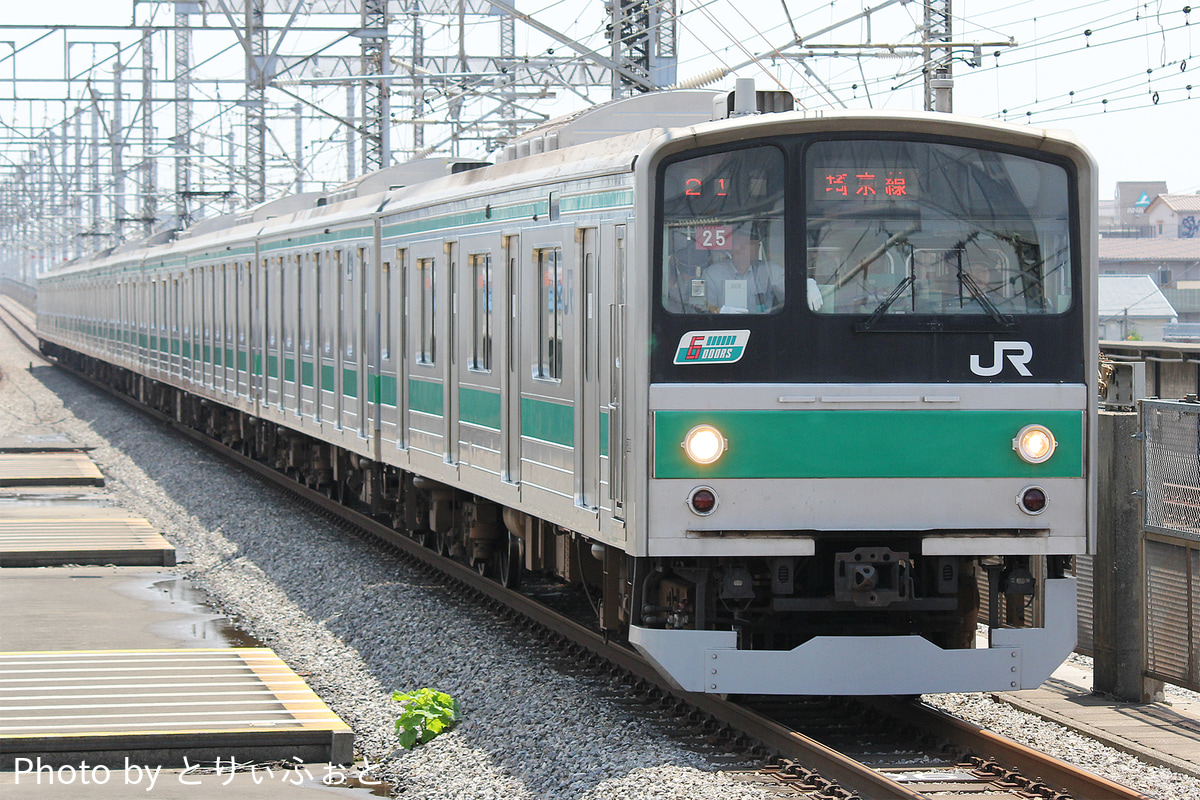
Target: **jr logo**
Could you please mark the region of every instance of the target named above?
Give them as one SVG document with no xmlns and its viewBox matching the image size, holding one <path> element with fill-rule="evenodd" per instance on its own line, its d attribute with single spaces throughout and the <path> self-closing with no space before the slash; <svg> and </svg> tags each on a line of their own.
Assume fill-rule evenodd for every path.
<svg viewBox="0 0 1200 800">
<path fill-rule="evenodd" d="M 1006 352 L 1008 361 L 1015 367 L 1019 374 L 1026 377 L 1031 377 L 1032 373 L 1027 366 L 1033 355 L 1032 347 L 1028 342 L 1018 341 L 1002 342 L 998 341 L 994 343 L 993 362 L 991 366 L 985 367 L 981 365 L 981 357 L 975 353 L 970 356 L 970 368 L 973 373 L 980 376 L 989 377 L 1000 374 L 1004 368 L 1004 360 Z"/>
</svg>

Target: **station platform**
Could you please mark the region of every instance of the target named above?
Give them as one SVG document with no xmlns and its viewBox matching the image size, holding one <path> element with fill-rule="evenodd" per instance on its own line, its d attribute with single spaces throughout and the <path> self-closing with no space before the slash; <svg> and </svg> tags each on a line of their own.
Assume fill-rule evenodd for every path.
<svg viewBox="0 0 1200 800">
<path fill-rule="evenodd" d="M 74 442 L 52 431 L 0 439 L 0 567 L 54 566 L 72 564 L 175 565 L 175 549 L 148 521 L 117 506 L 108 494 L 101 490 L 105 478 L 88 454 L 92 448 Z"/>
<path fill-rule="evenodd" d="M 1059 667 L 1047 682 L 1037 689 L 995 694 L 996 698 L 1022 710 L 1080 732 L 1115 749 L 1129 753 L 1148 763 L 1168 768 L 1200 779 L 1200 700 L 1190 693 L 1171 694 L 1165 702 L 1141 703 L 1120 702 L 1093 693 L 1093 675 L 1090 669 L 1071 660 Z"/>
<path fill-rule="evenodd" d="M 144 520 L 120 508 L 100 486 L 103 477 L 82 448 L 68 442 L 5 442 L 11 449 L 0 456 L 0 546 L 0 608 L 5 609 L 0 631 L 0 797 L 128 797 L 131 791 L 153 791 L 162 796 L 204 799 L 234 791 L 245 797 L 276 798 L 304 787 L 326 789 L 353 757 L 353 733 L 273 651 L 233 631 L 178 574 L 163 568 L 175 564 L 175 549 Z M 67 468 L 47 468 L 48 458 Z"/>
<path fill-rule="evenodd" d="M 55 451 L 44 451 L 0 452 L 0 487 L 31 486 L 52 486 L 57 487 L 80 486 L 104 486 L 103 475 L 85 452 Z"/>
<path fill-rule="evenodd" d="M 102 564 L 173 566 L 176 562 L 175 548 L 145 519 L 113 505 L 103 493 L 74 491 L 64 492 L 62 486 L 32 487 L 18 491 L 0 489 L 0 567 L 58 566 L 72 564 Z"/>
</svg>

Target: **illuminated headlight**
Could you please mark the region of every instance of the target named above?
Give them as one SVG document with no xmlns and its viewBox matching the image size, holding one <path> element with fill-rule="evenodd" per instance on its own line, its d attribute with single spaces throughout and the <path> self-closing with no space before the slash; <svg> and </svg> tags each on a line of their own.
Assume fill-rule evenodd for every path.
<svg viewBox="0 0 1200 800">
<path fill-rule="evenodd" d="M 697 464 L 703 465 L 712 464 L 718 460 L 727 448 L 727 443 L 720 431 L 710 425 L 704 424 L 693 427 L 686 435 L 682 445 L 688 457 Z"/>
<path fill-rule="evenodd" d="M 1032 465 L 1044 462 L 1052 456 L 1057 446 L 1057 443 L 1052 433 L 1043 425 L 1031 424 L 1021 429 L 1013 441 L 1013 447 L 1021 458 Z"/>
</svg>

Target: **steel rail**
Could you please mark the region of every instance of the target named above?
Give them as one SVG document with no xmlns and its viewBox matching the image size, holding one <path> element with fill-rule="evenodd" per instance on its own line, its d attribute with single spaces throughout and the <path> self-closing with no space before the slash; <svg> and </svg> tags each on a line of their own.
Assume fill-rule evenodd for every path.
<svg viewBox="0 0 1200 800">
<path fill-rule="evenodd" d="M 1149 796 L 1104 778 L 1067 762 L 1052 758 L 1041 752 L 936 709 L 916 702 L 887 698 L 870 698 L 863 700 L 884 712 L 900 718 L 951 742 L 958 747 L 996 762 L 1005 768 L 1014 770 L 1062 790 L 1078 800 L 1154 800 Z"/>
</svg>

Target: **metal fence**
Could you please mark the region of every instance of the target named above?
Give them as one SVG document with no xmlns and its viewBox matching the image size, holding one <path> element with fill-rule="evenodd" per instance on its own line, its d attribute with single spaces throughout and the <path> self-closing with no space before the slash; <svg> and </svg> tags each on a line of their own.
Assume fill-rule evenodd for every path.
<svg viewBox="0 0 1200 800">
<path fill-rule="evenodd" d="M 36 302 L 36 291 L 35 287 L 22 283 L 10 278 L 5 277 L 0 279 L 0 293 L 10 296 L 31 310 L 35 308 Z"/>
<path fill-rule="evenodd" d="M 1200 691 L 1200 403 L 1192 402 L 1143 400 L 1141 425 L 1144 457 L 1144 531 L 1146 654 L 1146 675 Z"/>
</svg>

